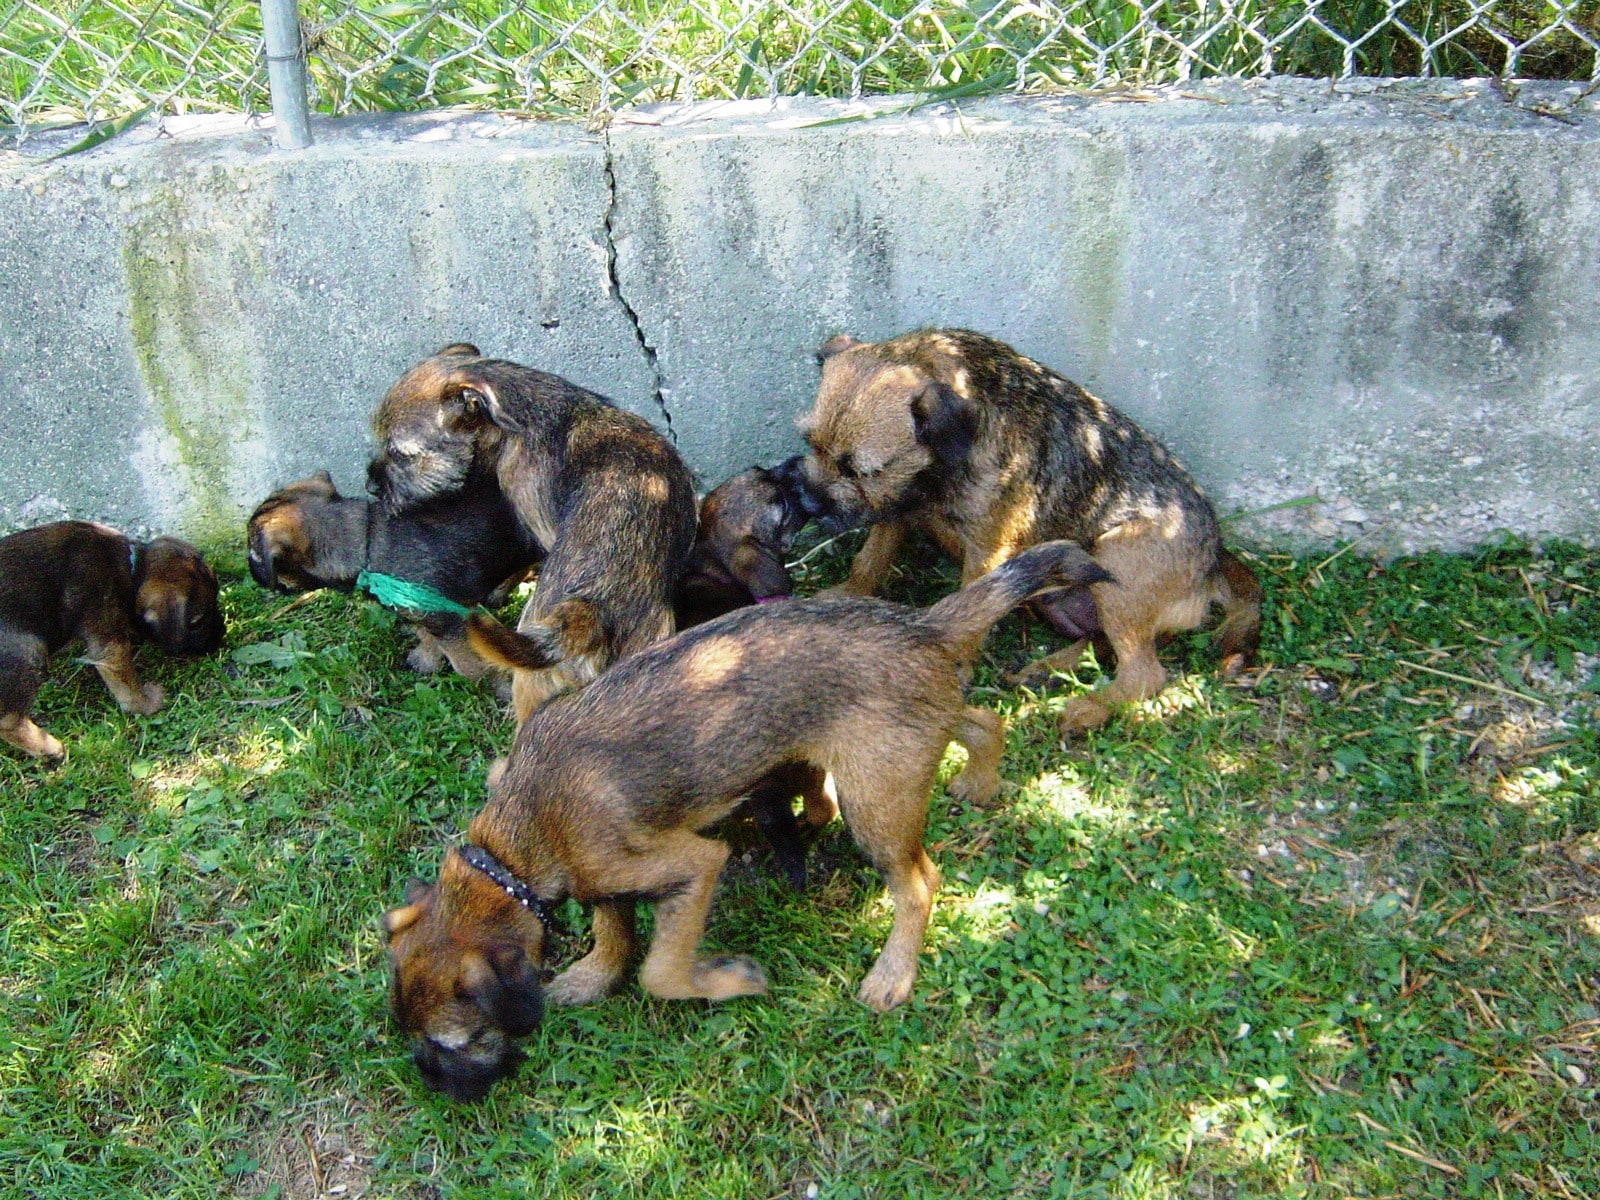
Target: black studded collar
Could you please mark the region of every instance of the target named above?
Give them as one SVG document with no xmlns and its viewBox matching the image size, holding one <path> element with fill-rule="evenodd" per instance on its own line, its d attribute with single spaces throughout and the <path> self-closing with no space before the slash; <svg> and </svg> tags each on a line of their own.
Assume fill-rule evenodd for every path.
<svg viewBox="0 0 1600 1200">
<path fill-rule="evenodd" d="M 540 897 L 529 886 L 518 879 L 490 852 L 474 844 L 468 843 L 457 847 L 457 852 L 467 864 L 491 880 L 510 897 L 538 917 L 550 937 L 564 936 L 565 930 L 550 901 Z"/>
</svg>

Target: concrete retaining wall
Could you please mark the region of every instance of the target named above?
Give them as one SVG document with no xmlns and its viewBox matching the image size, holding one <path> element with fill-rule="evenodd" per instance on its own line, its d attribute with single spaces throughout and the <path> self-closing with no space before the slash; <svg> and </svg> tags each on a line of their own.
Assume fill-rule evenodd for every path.
<svg viewBox="0 0 1600 1200">
<path fill-rule="evenodd" d="M 285 155 L 243 118 L 205 118 L 140 129 L 96 151 L 44 162 L 37 139 L 0 169 L 0 529 L 68 514 L 212 537 L 236 536 L 243 514 L 275 484 L 325 465 L 355 491 L 370 448 L 366 417 L 391 380 L 416 358 L 453 339 L 565 375 L 669 427 L 702 481 L 797 448 L 792 423 L 815 389 L 814 347 L 834 332 L 880 337 L 925 324 L 967 325 L 1003 337 L 1129 411 L 1184 459 L 1226 512 L 1317 494 L 1325 502 L 1243 522 L 1240 531 L 1277 542 L 1368 535 L 1373 549 L 1469 544 L 1496 530 L 1600 540 L 1600 106 L 1575 86 L 1527 85 L 1512 103 L 1476 83 L 1347 84 L 1275 81 L 1114 96 L 1005 99 L 908 111 L 895 101 L 702 104 L 628 113 L 602 132 L 482 114 L 436 114 L 320 122 L 314 149 Z"/>
</svg>

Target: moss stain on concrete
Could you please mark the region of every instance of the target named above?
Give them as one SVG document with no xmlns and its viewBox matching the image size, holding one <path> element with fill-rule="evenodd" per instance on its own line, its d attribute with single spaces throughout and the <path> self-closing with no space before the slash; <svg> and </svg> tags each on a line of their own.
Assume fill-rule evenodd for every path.
<svg viewBox="0 0 1600 1200">
<path fill-rule="evenodd" d="M 235 446 L 243 440 L 251 415 L 247 398 L 248 362 L 236 335 L 244 319 L 234 295 L 208 276 L 231 257 L 226 246 L 213 244 L 224 236 L 215 223 L 199 228 L 187 218 L 187 202 L 174 191 L 154 191 L 123 243 L 122 256 L 128 291 L 130 335 L 138 367 L 155 418 L 175 456 L 179 479 L 159 481 L 157 487 L 176 490 L 185 534 L 212 540 L 237 529 L 241 508 L 230 496 Z"/>
</svg>

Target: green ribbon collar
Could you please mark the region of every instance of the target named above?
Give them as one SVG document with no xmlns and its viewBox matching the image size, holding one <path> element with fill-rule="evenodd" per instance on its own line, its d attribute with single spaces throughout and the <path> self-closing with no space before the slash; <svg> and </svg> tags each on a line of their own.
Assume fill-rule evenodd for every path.
<svg viewBox="0 0 1600 1200">
<path fill-rule="evenodd" d="M 450 613 L 463 616 L 470 614 L 471 609 L 453 601 L 435 589 L 389 575 L 362 570 L 357 576 L 356 587 L 372 596 L 376 601 L 388 608 L 425 613 Z"/>
</svg>

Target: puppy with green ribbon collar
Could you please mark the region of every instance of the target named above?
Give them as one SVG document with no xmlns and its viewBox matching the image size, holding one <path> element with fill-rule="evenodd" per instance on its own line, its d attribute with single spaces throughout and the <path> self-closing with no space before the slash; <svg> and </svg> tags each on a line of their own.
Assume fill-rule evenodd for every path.
<svg viewBox="0 0 1600 1200">
<path fill-rule="evenodd" d="M 462 675 L 476 680 L 491 669 L 466 643 L 463 621 L 478 606 L 498 607 L 539 558 L 538 544 L 527 534 L 498 489 L 488 486 L 455 493 L 403 514 L 388 514 L 375 502 L 341 496 L 328 473 L 323 471 L 276 491 L 257 507 L 248 526 L 248 566 L 260 585 L 290 594 L 328 587 L 344 591 L 359 590 L 403 616 L 417 630 L 419 643 L 406 660 L 418 672 L 434 673 L 447 661 Z"/>
</svg>

